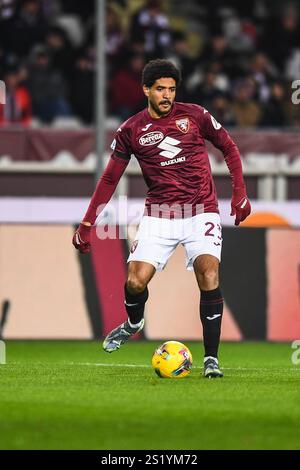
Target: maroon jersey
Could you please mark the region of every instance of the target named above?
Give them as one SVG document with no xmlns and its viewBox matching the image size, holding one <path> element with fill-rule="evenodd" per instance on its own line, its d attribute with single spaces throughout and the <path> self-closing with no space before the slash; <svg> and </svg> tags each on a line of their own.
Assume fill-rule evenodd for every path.
<svg viewBox="0 0 300 470">
<path fill-rule="evenodd" d="M 97 215 L 109 200 L 114 192 L 119 180 L 126 168 L 133 154 L 138 161 L 148 188 L 146 203 L 146 214 L 155 215 L 153 208 L 164 206 L 171 207 L 180 206 L 185 217 L 187 204 L 193 215 L 198 212 L 218 212 L 217 196 L 204 139 L 209 140 L 223 152 L 232 180 L 232 185 L 237 188 L 243 186 L 242 166 L 239 151 L 225 129 L 203 108 L 195 104 L 188 104 L 175 102 L 170 113 L 166 116 L 158 119 L 151 118 L 147 108 L 135 115 L 122 124 L 118 130 L 112 145 L 113 153 L 107 167 L 98 183 L 85 216 L 84 220 L 94 223 Z"/>
<path fill-rule="evenodd" d="M 148 189 L 146 204 L 147 210 L 152 205 L 181 205 L 188 204 L 193 207 L 203 205 L 204 212 L 218 212 L 218 207 L 216 191 L 212 176 L 207 150 L 205 144 L 205 139 L 209 140 L 218 148 L 222 150 L 229 167 L 238 163 L 241 170 L 241 164 L 238 149 L 224 128 L 200 105 L 174 102 L 171 112 L 167 116 L 157 119 L 151 118 L 147 108 L 128 119 L 118 130 L 112 145 L 114 151 L 112 158 L 130 160 L 132 154 L 138 160 Z"/>
</svg>

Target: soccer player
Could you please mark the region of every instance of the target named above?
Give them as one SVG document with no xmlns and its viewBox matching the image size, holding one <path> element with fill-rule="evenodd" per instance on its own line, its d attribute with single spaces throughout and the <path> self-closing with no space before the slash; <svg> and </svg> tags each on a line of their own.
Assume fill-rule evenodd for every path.
<svg viewBox="0 0 300 470">
<path fill-rule="evenodd" d="M 194 270 L 201 294 L 200 307 L 200 317 L 203 327 L 204 349 L 204 376 L 210 378 L 224 376 L 218 365 L 218 356 L 223 308 L 223 300 L 219 284 L 219 267 L 222 243 L 221 226 L 216 193 L 204 139 L 211 141 L 224 155 L 232 181 L 231 215 L 235 216 L 236 226 L 250 214 L 251 209 L 243 178 L 240 155 L 237 147 L 226 131 L 207 110 L 196 104 L 175 102 L 176 89 L 181 80 L 180 72 L 170 61 L 158 59 L 150 61 L 145 67 L 142 76 L 143 91 L 148 99 L 148 107 L 125 121 L 118 130 L 112 145 L 113 152 L 106 168 L 98 183 L 84 218 L 73 236 L 73 245 L 83 253 L 90 251 L 90 232 L 97 216 L 97 208 L 109 201 L 133 154 L 138 159 L 148 190 L 144 214 L 128 258 L 128 275 L 124 288 L 126 309 L 129 319 L 108 334 L 103 343 L 105 352 L 114 352 L 134 334 L 144 327 L 144 310 L 148 295 L 147 285 L 156 272 L 164 268 L 169 258 L 180 242 L 186 249 L 187 269 Z"/>
</svg>

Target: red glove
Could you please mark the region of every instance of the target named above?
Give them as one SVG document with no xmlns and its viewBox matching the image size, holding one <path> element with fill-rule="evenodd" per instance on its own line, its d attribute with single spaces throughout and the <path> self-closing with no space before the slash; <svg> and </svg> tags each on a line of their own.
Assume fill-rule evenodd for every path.
<svg viewBox="0 0 300 470">
<path fill-rule="evenodd" d="M 74 247 L 84 254 L 89 252 L 90 250 L 90 245 L 91 227 L 80 223 L 80 224 L 75 233 L 72 240 Z"/>
<path fill-rule="evenodd" d="M 231 216 L 236 216 L 235 221 L 235 225 L 237 226 L 244 220 L 248 217 L 251 212 L 251 205 L 247 195 L 245 186 L 241 186 L 243 187 L 233 188 L 233 193 L 231 201 Z"/>
</svg>

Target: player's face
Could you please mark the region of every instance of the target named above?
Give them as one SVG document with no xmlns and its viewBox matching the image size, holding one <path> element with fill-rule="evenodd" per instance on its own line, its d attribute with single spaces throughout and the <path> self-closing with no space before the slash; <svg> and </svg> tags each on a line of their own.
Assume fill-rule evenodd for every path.
<svg viewBox="0 0 300 470">
<path fill-rule="evenodd" d="M 143 88 L 144 92 L 148 99 L 149 107 L 149 112 L 155 117 L 160 117 L 168 114 L 170 111 L 175 98 L 176 92 L 176 81 L 172 78 L 161 78 L 156 80 L 154 84 L 149 88 L 144 86 Z"/>
</svg>

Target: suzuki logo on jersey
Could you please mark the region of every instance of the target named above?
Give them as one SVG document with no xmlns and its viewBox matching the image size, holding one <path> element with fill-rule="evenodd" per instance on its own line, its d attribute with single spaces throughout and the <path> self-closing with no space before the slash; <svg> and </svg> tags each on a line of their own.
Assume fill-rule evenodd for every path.
<svg viewBox="0 0 300 470">
<path fill-rule="evenodd" d="M 158 154 L 167 158 L 173 158 L 177 156 L 182 150 L 178 145 L 182 142 L 178 140 L 170 137 L 166 137 L 157 147 L 164 150 Z"/>
<path fill-rule="evenodd" d="M 189 129 L 190 123 L 189 125 L 189 120 L 188 118 L 184 118 L 182 119 L 176 120 L 176 125 L 179 130 L 184 133 L 187 133 Z"/>
<path fill-rule="evenodd" d="M 154 131 L 143 135 L 144 136 L 141 136 L 139 140 L 139 144 L 143 146 L 148 146 L 156 144 L 161 141 L 164 137 L 164 135 L 162 132 L 158 131 Z"/>
<path fill-rule="evenodd" d="M 158 154 L 171 160 L 166 161 L 160 163 L 161 166 L 168 166 L 172 164 L 179 163 L 185 161 L 185 157 L 181 157 L 175 158 L 182 150 L 183 149 L 177 146 L 182 142 L 178 140 L 170 137 L 166 137 L 157 147 L 164 150 Z"/>
</svg>

